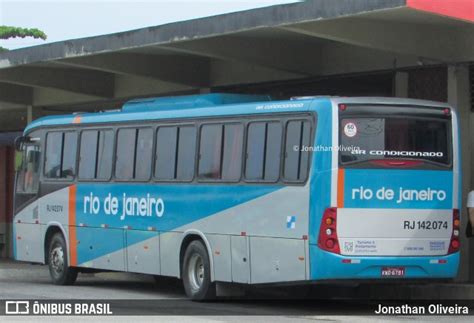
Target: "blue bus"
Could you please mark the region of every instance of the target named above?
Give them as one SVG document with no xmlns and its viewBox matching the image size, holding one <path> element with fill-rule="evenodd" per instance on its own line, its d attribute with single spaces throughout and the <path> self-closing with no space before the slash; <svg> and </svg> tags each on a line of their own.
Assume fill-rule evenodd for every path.
<svg viewBox="0 0 474 323">
<path fill-rule="evenodd" d="M 45 117 L 32 122 L 17 141 L 18 150 L 14 224 L 14 255 L 17 260 L 47 264 L 53 282 L 60 285 L 74 284 L 78 273 L 94 269 L 177 277 L 183 280 L 186 293 L 193 301 L 216 297 L 216 285 L 306 283 L 331 280 L 448 279 L 456 276 L 459 263 L 460 150 L 456 111 L 445 103 L 393 98 L 300 97 L 285 101 L 273 101 L 265 96 L 226 94 L 200 95 L 132 100 L 116 111 Z"/>
</svg>

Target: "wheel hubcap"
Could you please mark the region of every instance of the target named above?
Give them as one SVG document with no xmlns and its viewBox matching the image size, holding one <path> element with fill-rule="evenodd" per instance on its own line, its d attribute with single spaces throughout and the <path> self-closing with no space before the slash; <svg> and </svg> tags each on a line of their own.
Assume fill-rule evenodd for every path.
<svg viewBox="0 0 474 323">
<path fill-rule="evenodd" d="M 62 247 L 58 246 L 55 246 L 51 251 L 50 257 L 51 265 L 51 266 L 55 273 L 59 274 L 62 273 L 64 264 L 64 253 Z"/>
<path fill-rule="evenodd" d="M 203 283 L 205 272 L 203 260 L 201 256 L 197 254 L 194 254 L 191 258 L 189 263 L 188 270 L 188 277 L 192 287 L 195 290 L 199 290 L 201 287 Z"/>
</svg>

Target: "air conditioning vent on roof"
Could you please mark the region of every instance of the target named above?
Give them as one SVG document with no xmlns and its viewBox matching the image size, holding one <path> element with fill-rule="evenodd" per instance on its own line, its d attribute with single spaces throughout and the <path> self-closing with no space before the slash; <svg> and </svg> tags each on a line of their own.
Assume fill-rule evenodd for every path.
<svg viewBox="0 0 474 323">
<path fill-rule="evenodd" d="M 199 108 L 232 104 L 245 103 L 249 102 L 270 101 L 270 96 L 233 94 L 224 94 L 214 93 L 212 94 L 194 95 L 170 97 L 163 97 L 134 100 L 128 102 L 122 107 L 122 111 L 127 112 L 144 112 L 152 110 L 165 110 L 186 109 Z"/>
<path fill-rule="evenodd" d="M 332 98 L 337 97 L 339 96 L 322 95 L 318 96 L 299 96 L 291 97 L 290 100 L 302 100 L 313 99 L 317 99 Z"/>
</svg>

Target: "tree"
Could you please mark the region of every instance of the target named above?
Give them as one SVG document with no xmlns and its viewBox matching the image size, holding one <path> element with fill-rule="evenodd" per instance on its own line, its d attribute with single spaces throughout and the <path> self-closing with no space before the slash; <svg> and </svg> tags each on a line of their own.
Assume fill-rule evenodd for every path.
<svg viewBox="0 0 474 323">
<path fill-rule="evenodd" d="M 46 40 L 47 36 L 44 32 L 38 29 L 34 28 L 26 28 L 6 26 L 0 25 L 0 39 L 5 39 L 3 40 L 14 38 L 20 38 L 31 37 L 37 39 L 41 39 Z M 7 49 L 0 47 L 0 51 L 7 50 Z"/>
</svg>

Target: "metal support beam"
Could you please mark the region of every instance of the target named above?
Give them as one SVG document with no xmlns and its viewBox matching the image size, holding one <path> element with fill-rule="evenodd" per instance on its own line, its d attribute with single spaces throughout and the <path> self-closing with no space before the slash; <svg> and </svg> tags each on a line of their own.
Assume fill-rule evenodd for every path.
<svg viewBox="0 0 474 323">
<path fill-rule="evenodd" d="M 23 67 L 17 67 L 14 69 L 0 69 L 0 82 L 36 87 L 48 88 L 61 90 L 83 94 L 97 97 L 110 98 L 114 97 L 114 75 L 109 73 L 76 69 L 39 67 Z"/>
<path fill-rule="evenodd" d="M 264 37 L 227 36 L 225 37 L 213 38 L 196 40 L 161 46 L 159 48 L 164 48 L 179 52 L 213 58 L 228 61 L 234 61 L 268 68 L 301 76 L 313 76 L 318 74 L 320 69 L 319 63 L 321 54 L 321 50 L 319 46 L 313 42 L 292 41 L 287 39 L 283 39 Z"/>
<path fill-rule="evenodd" d="M 33 88 L 29 87 L 12 84 L 4 83 L 0 83 L 0 101 L 3 102 L 17 104 L 25 105 L 32 104 L 33 96 Z"/>
<path fill-rule="evenodd" d="M 27 105 L 26 109 L 27 119 L 27 124 L 30 124 L 33 120 L 33 106 L 31 105 Z"/>
<path fill-rule="evenodd" d="M 106 54 L 83 57 L 63 59 L 57 62 L 66 65 L 112 73 L 145 77 L 173 83 L 196 87 L 209 86 L 210 64 L 209 59 L 197 57 L 178 55 L 155 55 L 132 53 L 115 53 L 113 54 Z"/>
</svg>

